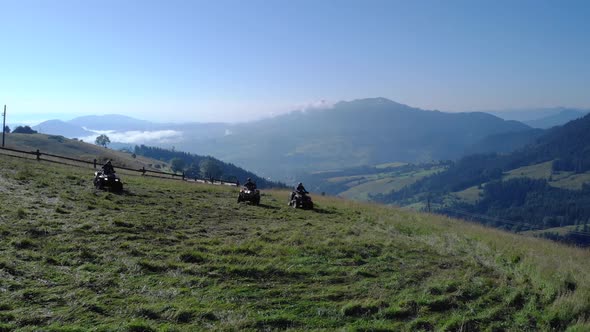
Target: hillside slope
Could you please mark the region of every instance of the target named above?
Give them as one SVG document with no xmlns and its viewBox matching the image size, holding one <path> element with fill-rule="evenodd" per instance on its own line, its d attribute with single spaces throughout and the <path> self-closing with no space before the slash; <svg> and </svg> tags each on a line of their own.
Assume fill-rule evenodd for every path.
<svg viewBox="0 0 590 332">
<path fill-rule="evenodd" d="M 140 169 L 144 167 L 149 170 L 172 172 L 169 162 L 175 158 L 181 158 L 186 162 L 184 171 L 187 177 L 206 177 L 198 171 L 199 161 L 211 159 L 223 172 L 214 178 L 230 182 L 240 181 L 244 182 L 246 178 L 250 177 L 262 188 L 283 186 L 282 184 L 266 180 L 249 171 L 213 158 L 188 154 L 183 152 L 166 150 L 142 145 L 136 146 L 132 153 L 110 149 L 72 139 L 68 139 L 62 136 L 38 134 L 11 134 L 6 136 L 6 147 L 26 151 L 34 151 L 38 149 L 43 153 L 47 153 L 67 157 L 88 161 L 92 161 L 96 158 L 100 165 L 110 158 L 115 166 L 121 166 L 134 169 Z M 193 166 L 192 171 L 189 167 Z"/>
<path fill-rule="evenodd" d="M 25 151 L 34 151 L 38 149 L 43 153 L 46 153 L 89 161 L 97 159 L 100 164 L 109 159 L 113 160 L 114 165 L 137 169 L 144 167 L 147 169 L 157 170 L 168 169 L 168 164 L 162 161 L 150 158 L 139 156 L 133 157 L 131 154 L 106 148 L 93 144 L 71 139 L 56 135 L 34 134 L 17 134 L 11 133 L 6 136 L 5 147 Z"/>
<path fill-rule="evenodd" d="M 531 238 L 525 238 L 442 217 L 316 196 L 317 211 L 294 210 L 285 206 L 287 192 L 265 192 L 261 207 L 235 204 L 236 189 L 141 177 L 126 177 L 127 192 L 121 195 L 93 191 L 87 170 L 0 157 L 0 249 L 1 255 L 0 330 L 117 330 L 134 331 L 219 329 L 224 330 L 316 329 L 399 330 L 564 330 L 568 327 L 590 328 L 585 322 L 590 306 L 589 252 Z"/>
<path fill-rule="evenodd" d="M 510 154 L 473 155 L 462 158 L 445 171 L 423 179 L 402 189 L 373 197 L 382 202 L 404 205 L 409 205 L 430 200 L 440 212 L 452 214 L 458 212 L 481 221 L 487 224 L 517 231 L 542 229 L 575 225 L 586 229 L 590 219 L 590 114 L 584 117 L 546 131 L 531 144 Z M 579 244 L 590 245 L 590 232 L 571 241 Z M 458 197 L 460 201 L 454 201 Z"/>
<path fill-rule="evenodd" d="M 541 129 L 530 129 L 521 131 L 504 133 L 487 136 L 471 145 L 465 150 L 465 155 L 488 153 L 510 153 L 523 148 L 528 145 L 534 143 L 536 139 L 543 135 L 545 131 Z"/>
</svg>

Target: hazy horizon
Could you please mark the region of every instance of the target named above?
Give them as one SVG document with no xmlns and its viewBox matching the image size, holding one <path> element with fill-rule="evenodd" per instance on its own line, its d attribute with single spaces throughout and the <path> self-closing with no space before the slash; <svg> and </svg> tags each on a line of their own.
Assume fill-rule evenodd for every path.
<svg viewBox="0 0 590 332">
<path fill-rule="evenodd" d="M 9 115 L 6 125 L 11 126 L 27 125 L 33 127 L 41 124 L 46 121 L 57 120 L 66 122 L 80 117 L 89 116 L 97 116 L 101 117 L 112 116 L 126 116 L 138 120 L 142 120 L 157 124 L 173 124 L 196 123 L 217 123 L 234 124 L 259 121 L 260 120 L 269 119 L 277 116 L 284 115 L 294 112 L 323 110 L 331 108 L 336 103 L 330 103 L 329 106 L 321 107 L 310 105 L 302 108 L 274 114 L 261 115 L 260 117 L 241 121 L 238 119 L 235 121 L 181 121 L 173 119 L 167 120 L 150 119 L 139 116 L 128 115 L 120 113 L 89 114 L 69 115 L 64 116 L 57 114 L 53 117 L 49 116 L 45 118 L 37 119 L 32 119 L 23 121 L 17 120 L 9 120 L 12 118 L 18 118 L 18 113 L 16 116 L 12 114 L 10 109 L 6 110 Z M 484 110 L 462 111 L 457 112 L 449 111 L 442 111 L 450 113 L 475 112 L 484 112 L 509 120 L 525 121 L 538 119 L 555 114 L 555 110 L 564 109 L 573 109 L 570 107 L 557 106 L 553 107 L 523 108 L 514 108 L 494 110 Z M 576 110 L 590 112 L 589 108 L 576 108 Z M 426 109 L 426 111 L 441 111 L 436 109 Z M 348 102 L 353 100 L 343 100 L 342 102 Z M 361 98 L 365 100 L 371 98 Z M 412 105 L 406 105 L 412 107 Z M 422 108 L 414 107 L 418 109 Z"/>
<path fill-rule="evenodd" d="M 89 116 L 103 116 L 120 115 L 139 120 L 148 121 L 155 124 L 174 124 L 197 123 L 218 123 L 233 124 L 253 122 L 291 113 L 293 112 L 321 110 L 321 108 L 315 106 L 311 107 L 296 109 L 280 113 L 263 115 L 258 118 L 249 119 L 244 121 L 209 121 L 205 122 L 197 121 L 185 121 L 172 119 L 168 121 L 155 119 L 153 120 L 139 116 L 135 116 L 118 113 L 92 114 L 70 115 L 63 116 L 57 113 L 52 117 L 42 113 L 39 118 L 34 114 L 27 114 L 27 120 L 19 119 L 19 114 L 12 114 L 10 109 L 6 110 L 8 115 L 6 125 L 10 127 L 27 125 L 33 127 L 40 125 L 44 122 L 53 120 L 57 120 L 66 122 L 80 117 Z M 555 110 L 564 109 L 573 109 L 569 107 L 559 106 L 553 107 L 526 108 L 518 109 L 484 110 L 473 110 L 473 112 L 485 112 L 507 120 L 526 121 L 538 119 L 555 114 Z M 590 109 L 583 108 L 579 108 L 580 111 L 590 112 Z M 441 111 L 449 113 L 461 113 L 450 111 Z M 326 109 L 331 107 L 334 103 L 331 103 Z M 345 103 L 351 100 L 344 100 Z M 428 111 L 436 111 L 434 110 L 425 110 Z M 414 107 L 412 105 L 407 106 Z"/>
<path fill-rule="evenodd" d="M 310 107 L 323 100 L 329 103 L 379 96 L 417 108 L 455 112 L 556 107 L 590 108 L 590 96 L 586 90 L 590 83 L 590 45 L 588 40 L 590 4 L 583 2 L 496 1 L 492 3 L 419 1 L 410 3 L 390 1 L 332 1 L 264 2 L 138 1 L 87 3 L 70 0 L 51 2 L 29 0 L 1 3 L 0 37 L 2 41 L 0 84 L 0 105 L 8 104 L 9 122 L 29 123 L 51 119 L 70 119 L 81 115 L 120 114 L 156 122 L 243 122 Z"/>
</svg>

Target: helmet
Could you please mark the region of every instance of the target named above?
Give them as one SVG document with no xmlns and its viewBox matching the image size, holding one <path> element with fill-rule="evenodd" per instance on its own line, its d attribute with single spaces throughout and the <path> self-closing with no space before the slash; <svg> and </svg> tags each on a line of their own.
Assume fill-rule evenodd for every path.
<svg viewBox="0 0 590 332">
<path fill-rule="evenodd" d="M 111 159 L 107 160 L 106 164 L 111 164 L 111 160 L 109 160 Z"/>
<path fill-rule="evenodd" d="M 251 178 L 247 178 L 247 181 L 251 181 Z"/>
<path fill-rule="evenodd" d="M 300 183 L 299 181 L 298 186 L 302 186 L 303 185 L 301 181 Z"/>
</svg>

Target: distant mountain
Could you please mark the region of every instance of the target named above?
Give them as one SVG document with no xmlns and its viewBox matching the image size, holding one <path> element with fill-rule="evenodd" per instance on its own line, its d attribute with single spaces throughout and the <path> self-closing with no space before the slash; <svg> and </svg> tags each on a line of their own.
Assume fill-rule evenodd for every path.
<svg viewBox="0 0 590 332">
<path fill-rule="evenodd" d="M 201 145 L 177 144 L 176 148 L 203 154 L 209 154 L 275 178 L 284 178 L 300 172 L 379 164 L 394 161 L 418 162 L 445 159 L 454 159 L 460 157 L 467 147 L 489 135 L 527 130 L 528 126 L 516 121 L 506 121 L 487 113 L 445 113 L 437 111 L 428 111 L 397 103 L 384 98 L 371 98 L 338 103 L 331 109 L 304 112 L 300 111 L 256 122 L 236 125 L 231 128 L 231 134 L 208 141 Z"/>
<path fill-rule="evenodd" d="M 71 120 L 67 121 L 68 124 L 80 127 L 82 127 L 94 130 L 113 130 L 118 131 L 141 130 L 152 130 L 160 126 L 160 125 L 147 121 L 133 118 L 126 116 L 114 114 L 102 115 L 97 116 L 95 115 L 78 117 Z"/>
<path fill-rule="evenodd" d="M 568 122 L 579 118 L 583 116 L 589 112 L 585 111 L 570 109 L 563 109 L 560 113 L 548 116 L 539 119 L 523 122 L 526 124 L 534 128 L 540 128 L 545 129 L 564 124 Z"/>
<path fill-rule="evenodd" d="M 58 134 L 70 138 L 75 138 L 84 137 L 94 134 L 91 132 L 86 130 L 79 126 L 66 122 L 59 120 L 49 120 L 32 127 L 40 133 L 51 134 Z"/>
<path fill-rule="evenodd" d="M 588 109 L 582 109 L 559 107 L 554 107 L 552 108 L 539 108 L 523 109 L 505 110 L 485 111 L 485 112 L 496 116 L 506 120 L 513 120 L 522 122 L 534 128 L 546 129 L 556 125 L 561 125 L 578 118 L 590 112 Z"/>
<path fill-rule="evenodd" d="M 370 98 L 344 102 L 339 102 L 329 109 L 308 111 L 296 111 L 269 119 L 239 124 L 210 123 L 158 124 L 118 115 L 80 117 L 61 124 L 63 128 L 56 127 L 53 135 L 73 132 L 71 126 L 78 126 L 84 136 L 88 136 L 85 129 L 99 131 L 112 130 L 111 141 L 129 144 L 146 144 L 204 155 L 209 155 L 241 166 L 273 179 L 293 179 L 298 173 L 303 172 L 386 163 L 394 161 L 411 162 L 426 162 L 460 158 L 467 149 L 488 136 L 530 130 L 528 126 L 516 121 L 506 121 L 495 116 L 481 112 L 467 113 L 448 113 L 418 109 L 383 98 Z M 65 135 L 69 137 L 81 137 L 81 135 Z"/>
</svg>

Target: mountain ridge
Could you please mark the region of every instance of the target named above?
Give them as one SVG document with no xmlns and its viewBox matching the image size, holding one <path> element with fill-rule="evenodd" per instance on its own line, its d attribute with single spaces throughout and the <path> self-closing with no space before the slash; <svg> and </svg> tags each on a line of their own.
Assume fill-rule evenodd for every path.
<svg viewBox="0 0 590 332">
<path fill-rule="evenodd" d="M 381 98 L 373 98 L 337 104 L 332 108 L 314 112 L 294 112 L 251 124 L 245 124 L 234 126 L 232 135 L 220 138 L 204 147 L 202 153 L 210 154 L 233 161 L 272 176 L 280 176 L 281 172 L 272 168 L 279 167 L 292 175 L 301 171 L 315 171 L 336 168 L 343 165 L 351 167 L 367 164 L 376 164 L 395 161 L 415 162 L 442 159 L 453 159 L 459 157 L 470 141 L 476 141 L 490 134 L 524 130 L 530 127 L 518 122 L 506 121 L 486 113 L 449 113 L 417 109 Z M 253 154 L 260 158 L 252 158 Z"/>
<path fill-rule="evenodd" d="M 451 113 L 416 108 L 380 97 L 338 102 L 331 107 L 317 110 L 296 111 L 252 122 L 233 124 L 214 123 L 154 124 L 143 120 L 133 121 L 128 118 L 118 124 L 121 130 L 125 123 L 134 123 L 134 128 L 126 126 L 125 130 L 177 130 L 177 134 L 168 136 L 166 140 L 146 142 L 150 145 L 181 150 L 202 155 L 209 155 L 241 166 L 273 179 L 292 180 L 301 172 L 324 170 L 342 166 L 351 167 L 397 161 L 410 162 L 421 162 L 444 159 L 456 159 L 463 155 L 470 145 L 490 135 L 528 130 L 529 126 L 515 121 L 507 121 L 483 112 Z M 87 128 L 106 130 L 109 122 L 115 127 L 114 121 L 106 121 L 102 118 L 81 117 L 73 122 L 79 123 L 93 119 L 102 124 Z M 136 141 L 130 144 L 142 144 Z"/>
</svg>

